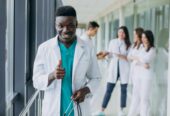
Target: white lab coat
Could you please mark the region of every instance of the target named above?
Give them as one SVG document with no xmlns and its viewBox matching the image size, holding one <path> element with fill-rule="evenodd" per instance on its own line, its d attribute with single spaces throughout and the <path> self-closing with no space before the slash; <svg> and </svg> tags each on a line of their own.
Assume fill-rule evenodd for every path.
<svg viewBox="0 0 170 116">
<path fill-rule="evenodd" d="M 128 116 L 137 116 L 137 114 L 140 114 L 140 116 L 150 116 L 150 96 L 152 85 L 152 80 L 154 77 L 154 64 L 155 54 L 156 56 L 155 48 L 150 48 L 150 49 L 147 53 L 144 47 L 142 45 L 139 51 L 139 53 L 137 57 L 140 59 L 138 60 L 140 61 L 136 62 L 135 71 L 135 73 L 139 75 L 134 78 L 134 84 L 133 91 L 132 100 Z M 149 65 L 149 69 L 146 68 L 142 65 L 146 64 L 147 62 Z"/>
<path fill-rule="evenodd" d="M 84 32 L 80 37 L 83 41 L 87 42 L 94 50 L 94 53 L 97 53 L 97 50 L 93 40 L 95 39 L 92 40 L 92 38 L 88 36 L 86 32 Z"/>
<path fill-rule="evenodd" d="M 143 46 L 143 44 L 140 49 L 139 55 L 138 55 L 140 62 L 139 60 L 139 65 L 137 62 L 137 69 L 138 67 L 137 71 L 139 72 L 137 72 L 140 76 L 141 78 L 145 77 L 148 78 L 153 78 L 154 74 L 154 64 L 156 53 L 156 52 L 155 48 L 152 47 L 147 53 L 146 50 Z M 143 64 L 148 63 L 150 68 L 148 69 L 144 68 L 142 64 L 141 66 L 140 63 Z"/>
<path fill-rule="evenodd" d="M 35 60 L 34 64 L 33 79 L 33 84 L 36 89 L 45 91 L 44 92 L 44 96 L 42 110 L 42 116 L 60 116 L 60 109 L 61 89 L 61 80 L 54 80 L 48 87 L 48 76 L 51 72 L 55 70 L 56 67 L 58 62 L 61 58 L 60 49 L 59 49 L 57 36 L 45 42 L 39 46 L 37 54 Z M 98 87 L 98 84 L 101 77 L 100 75 L 96 57 L 94 53 L 94 50 L 85 42 L 79 39 L 77 39 L 77 43 L 76 45 L 74 58 L 72 76 L 72 90 L 73 92 L 85 86 L 88 86 L 92 94 L 93 93 L 94 93 L 96 88 Z M 91 98 L 87 97 L 86 97 L 85 101 L 81 103 L 80 104 L 83 116 L 89 116 L 90 114 L 89 100 L 87 100 Z M 77 116 L 77 108 L 75 108 L 74 111 L 75 116 Z M 87 82 L 86 84 L 87 80 L 89 80 L 88 83 Z"/>
<path fill-rule="evenodd" d="M 112 83 L 116 83 L 117 79 L 118 72 L 117 68 L 118 70 L 117 66 L 118 68 L 118 59 L 119 61 L 119 66 L 120 76 L 120 80 L 121 84 L 127 84 L 129 79 L 129 71 L 130 65 L 129 67 L 129 62 L 125 60 L 119 59 L 118 58 L 115 54 L 114 56 L 114 53 L 125 55 L 127 56 L 128 55 L 128 51 L 130 50 L 126 50 L 126 46 L 125 42 L 119 39 L 114 39 L 110 41 L 109 46 L 109 50 L 108 50 L 110 54 L 109 55 L 110 62 L 109 65 L 108 80 L 108 82 Z"/>
<path fill-rule="evenodd" d="M 92 39 L 92 38 L 89 37 L 86 33 L 85 31 L 80 37 L 83 41 L 85 41 L 91 46 L 92 46 L 95 51 L 96 54 L 96 47 Z"/>
<path fill-rule="evenodd" d="M 129 78 L 129 84 L 133 85 L 134 83 L 134 78 L 137 78 L 138 76 L 136 69 L 136 61 L 134 60 L 130 60 L 130 57 L 134 57 L 138 56 L 140 48 L 140 46 L 137 50 L 137 47 L 133 47 L 133 45 L 130 49 L 128 56 L 128 60 L 130 61 L 130 65 Z"/>
<path fill-rule="evenodd" d="M 83 40 L 89 42 L 89 44 L 93 45 L 92 39 L 85 33 L 87 32 L 85 32 L 79 37 Z"/>
</svg>

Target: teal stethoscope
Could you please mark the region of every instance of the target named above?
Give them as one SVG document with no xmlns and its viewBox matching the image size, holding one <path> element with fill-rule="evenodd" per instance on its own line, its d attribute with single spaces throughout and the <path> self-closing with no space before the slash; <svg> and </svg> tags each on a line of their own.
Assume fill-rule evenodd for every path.
<svg viewBox="0 0 170 116">
<path fill-rule="evenodd" d="M 71 101 L 68 106 L 66 110 L 67 111 L 65 111 L 63 116 L 70 116 L 71 114 L 74 110 L 77 105 L 78 116 L 82 116 L 81 108 L 79 103 L 77 101 L 75 106 L 74 104 L 73 104 L 73 108 L 69 111 L 69 108 L 72 106 L 70 105 L 75 102 L 72 100 Z M 69 115 L 66 115 L 67 114 Z"/>
</svg>

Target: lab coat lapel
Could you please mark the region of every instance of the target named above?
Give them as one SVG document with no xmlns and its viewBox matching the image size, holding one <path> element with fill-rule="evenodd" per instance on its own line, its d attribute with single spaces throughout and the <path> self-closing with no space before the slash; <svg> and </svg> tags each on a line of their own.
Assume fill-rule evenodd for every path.
<svg viewBox="0 0 170 116">
<path fill-rule="evenodd" d="M 84 46 L 81 40 L 77 39 L 77 44 L 75 50 L 74 60 L 73 65 L 72 78 L 72 82 L 74 82 L 75 74 L 76 68 L 79 66 L 77 66 L 80 60 L 82 55 L 83 55 L 84 51 Z"/>
</svg>

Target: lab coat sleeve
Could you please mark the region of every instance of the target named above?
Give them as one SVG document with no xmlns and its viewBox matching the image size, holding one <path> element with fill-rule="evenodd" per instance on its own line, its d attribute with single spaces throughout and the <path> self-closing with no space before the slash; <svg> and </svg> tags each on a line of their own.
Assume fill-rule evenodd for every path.
<svg viewBox="0 0 170 116">
<path fill-rule="evenodd" d="M 131 46 L 128 50 L 127 60 L 128 59 L 130 61 L 132 61 L 131 57 L 133 57 L 133 52 L 132 54 L 133 48 Z"/>
<path fill-rule="evenodd" d="M 36 57 L 34 62 L 33 75 L 33 85 L 36 89 L 41 90 L 46 90 L 48 86 L 48 75 L 50 75 L 46 73 L 45 69 L 44 54 L 45 52 L 41 44 L 40 47 L 38 49 Z"/>
<path fill-rule="evenodd" d="M 109 54 L 108 53 L 107 60 L 108 60 L 113 57 L 114 57 L 113 51 L 114 53 L 113 49 L 114 45 L 114 41 L 113 43 L 114 40 L 112 40 L 109 42 L 109 46 L 108 50 Z"/>
<path fill-rule="evenodd" d="M 101 75 L 99 69 L 96 56 L 95 57 L 94 49 L 92 49 L 91 52 L 90 61 L 89 66 L 87 72 L 87 77 L 89 81 L 88 82 L 86 86 L 89 87 L 91 94 L 93 94 L 99 85 L 101 79 Z"/>
<path fill-rule="evenodd" d="M 147 52 L 149 52 L 147 56 L 144 56 L 143 54 L 143 56 L 139 58 L 139 61 L 142 63 L 148 63 L 152 62 L 155 58 L 156 54 L 156 52 L 154 48 L 151 48 L 150 51 Z"/>
</svg>

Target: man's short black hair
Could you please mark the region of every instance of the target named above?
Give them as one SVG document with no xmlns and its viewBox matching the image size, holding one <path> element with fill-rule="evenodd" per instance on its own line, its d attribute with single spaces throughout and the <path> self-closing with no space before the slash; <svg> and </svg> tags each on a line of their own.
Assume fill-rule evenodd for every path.
<svg viewBox="0 0 170 116">
<path fill-rule="evenodd" d="M 75 9 L 71 6 L 62 6 L 58 8 L 56 12 L 56 17 L 59 16 L 70 16 L 77 17 Z"/>
<path fill-rule="evenodd" d="M 91 28 L 98 28 L 99 26 L 99 24 L 95 21 L 90 21 L 88 24 L 88 29 Z"/>
</svg>

